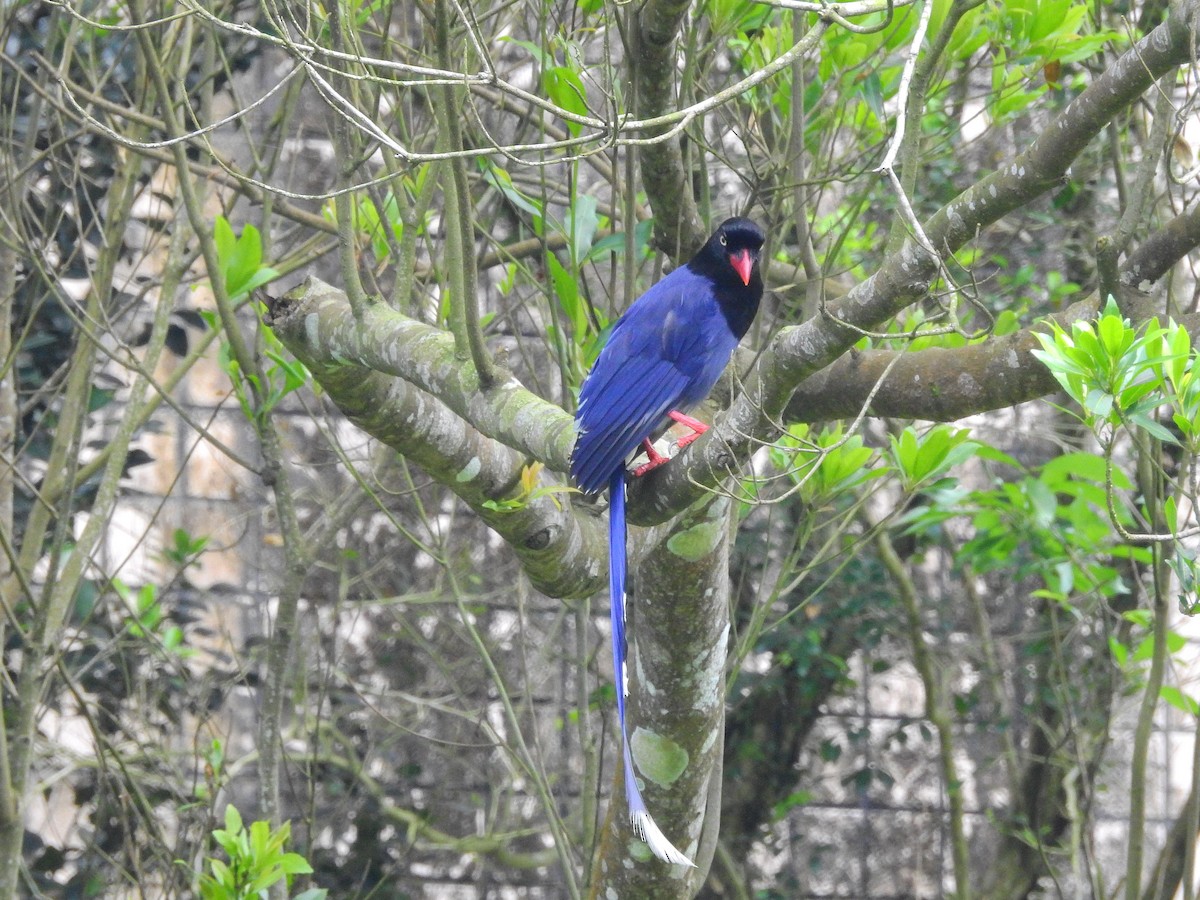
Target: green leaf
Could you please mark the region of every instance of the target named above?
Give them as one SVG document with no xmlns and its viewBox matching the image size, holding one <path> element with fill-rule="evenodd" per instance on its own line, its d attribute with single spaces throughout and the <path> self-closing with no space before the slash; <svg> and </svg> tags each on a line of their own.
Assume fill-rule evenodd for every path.
<svg viewBox="0 0 1200 900">
<path fill-rule="evenodd" d="M 217 886 L 224 887 L 234 887 L 235 881 L 233 874 L 225 863 L 216 859 L 211 859 L 209 862 L 210 868 L 213 874 L 213 880 Z"/>
<path fill-rule="evenodd" d="M 571 257 L 577 268 L 587 256 L 591 248 L 599 223 L 597 212 L 597 199 L 589 195 L 576 196 L 575 202 L 566 212 L 566 233 L 571 251 Z"/>
<path fill-rule="evenodd" d="M 578 284 L 574 276 L 566 270 L 554 255 L 550 254 L 547 258 L 548 268 L 555 294 L 569 321 L 576 341 L 580 341 L 587 332 L 587 315 L 584 301 L 579 291 Z"/>
<path fill-rule="evenodd" d="M 788 812 L 796 808 L 808 805 L 813 800 L 813 796 L 811 792 L 804 790 L 800 790 L 790 794 L 782 800 L 775 804 L 772 810 L 773 819 L 777 821 L 781 820 Z"/>
<path fill-rule="evenodd" d="M 1106 477 L 1106 464 L 1104 458 L 1097 454 L 1081 452 L 1072 452 L 1054 458 L 1043 465 L 1039 477 L 1057 490 L 1057 484 L 1075 479 L 1080 479 L 1102 485 Z M 1114 485 L 1120 489 L 1127 490 L 1132 488 L 1132 484 L 1123 470 L 1113 469 Z"/>
<path fill-rule="evenodd" d="M 624 253 L 626 244 L 625 231 L 612 233 L 595 242 L 581 262 L 595 262 L 604 260 L 610 255 L 619 255 Z M 649 241 L 653 231 L 653 218 L 638 222 L 635 226 L 634 235 L 634 245 L 639 258 L 646 256 L 650 251 Z"/>
<path fill-rule="evenodd" d="M 1179 443 L 1175 435 L 1156 421 L 1143 413 L 1132 413 L 1129 417 L 1130 422 L 1148 433 L 1156 439 L 1164 443 L 1175 445 Z"/>
<path fill-rule="evenodd" d="M 587 116 L 589 112 L 586 101 L 586 90 L 578 72 L 565 66 L 551 66 L 543 69 L 543 87 L 549 99 L 563 110 L 581 116 Z M 565 123 L 572 136 L 578 136 L 582 130 L 582 124 L 566 118 Z"/>
<path fill-rule="evenodd" d="M 1177 687 L 1169 685 L 1163 685 L 1160 689 L 1160 698 L 1177 709 L 1189 715 L 1194 716 L 1200 715 L 1200 702 L 1183 692 Z"/>
<path fill-rule="evenodd" d="M 1034 522 L 1037 527 L 1044 528 L 1050 528 L 1056 519 L 1058 504 L 1055 494 L 1044 481 L 1034 480 L 1027 483 L 1027 492 L 1034 514 Z"/>
<path fill-rule="evenodd" d="M 970 432 L 966 429 L 957 429 L 944 425 L 937 425 L 919 438 L 912 427 L 906 428 L 899 438 L 891 437 L 893 455 L 904 478 L 906 490 L 912 490 L 926 482 L 932 481 L 944 475 L 949 469 L 973 456 L 979 446 L 978 442 L 969 440 Z"/>
<path fill-rule="evenodd" d="M 283 872 L 290 876 L 298 874 L 311 874 L 313 869 L 304 856 L 293 852 L 284 853 L 279 861 L 279 865 Z"/>
<path fill-rule="evenodd" d="M 514 186 L 511 177 L 507 171 L 497 166 L 487 159 L 480 156 L 477 162 L 484 180 L 500 191 L 508 201 L 518 208 L 527 212 L 533 216 L 536 223 L 541 223 L 543 216 L 543 211 L 536 201 L 524 194 Z"/>
<path fill-rule="evenodd" d="M 262 246 L 261 235 L 255 226 L 247 224 L 239 237 L 235 238 L 231 227 L 224 217 L 218 216 L 214 223 L 214 241 L 216 245 L 221 277 L 227 293 L 231 299 L 237 299 L 278 277 L 278 271 L 262 265 Z"/>
<path fill-rule="evenodd" d="M 1122 612 L 1122 618 L 1134 625 L 1143 628 L 1150 628 L 1153 622 L 1153 615 L 1151 611 L 1146 609 L 1134 609 Z"/>
<path fill-rule="evenodd" d="M 532 55 L 541 67 L 546 67 L 554 62 L 553 57 L 547 54 L 539 45 L 526 40 L 517 39 L 505 35 L 498 38 L 501 41 L 512 43 L 525 49 Z"/>
<path fill-rule="evenodd" d="M 214 225 L 214 239 L 219 260 L 223 262 L 232 259 L 235 250 L 236 240 L 231 227 L 227 220 L 222 216 L 217 216 Z"/>
<path fill-rule="evenodd" d="M 115 390 L 105 388 L 101 388 L 95 385 L 91 385 L 88 393 L 87 410 L 90 413 L 95 412 L 109 404 L 113 399 L 115 395 Z"/>
<path fill-rule="evenodd" d="M 256 858 L 262 858 L 265 854 L 270 833 L 269 825 L 266 821 L 260 820 L 252 823 L 249 830 L 251 854 Z"/>
<path fill-rule="evenodd" d="M 1108 641 L 1110 650 L 1119 668 L 1125 668 L 1128 657 L 1128 648 L 1114 637 L 1109 636 Z"/>
</svg>

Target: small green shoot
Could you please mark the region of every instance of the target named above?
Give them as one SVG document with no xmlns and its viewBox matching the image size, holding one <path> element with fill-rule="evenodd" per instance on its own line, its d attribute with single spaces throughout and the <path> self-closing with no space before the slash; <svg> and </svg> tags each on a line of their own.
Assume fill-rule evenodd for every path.
<svg viewBox="0 0 1200 900">
<path fill-rule="evenodd" d="M 290 823 L 285 822 L 273 831 L 266 821 L 256 821 L 246 829 L 236 808 L 228 804 L 225 813 L 225 828 L 214 830 L 212 836 L 228 856 L 228 863 L 211 856 L 207 861 L 210 873 L 201 873 L 199 877 L 200 898 L 208 900 L 266 900 L 271 887 L 283 880 L 290 889 L 294 875 L 312 874 L 312 868 L 302 855 L 283 849 L 290 838 Z M 322 889 L 310 889 L 297 895 L 291 900 L 324 900 L 328 893 Z"/>
<path fill-rule="evenodd" d="M 215 221 L 213 235 L 216 245 L 220 274 L 227 294 L 231 300 L 235 301 L 278 277 L 278 271 L 262 264 L 262 242 L 259 230 L 249 223 L 244 227 L 241 236 L 235 236 L 228 221 L 219 215 Z"/>
<path fill-rule="evenodd" d="M 576 488 L 561 484 L 538 485 L 538 477 L 544 466 L 539 462 L 535 462 L 522 468 L 519 493 L 514 497 L 501 500 L 487 500 L 481 505 L 490 510 L 503 513 L 512 512 L 525 508 L 529 503 L 548 495 L 557 507 L 561 507 L 557 498 L 552 495 L 563 493 L 578 493 Z"/>
</svg>

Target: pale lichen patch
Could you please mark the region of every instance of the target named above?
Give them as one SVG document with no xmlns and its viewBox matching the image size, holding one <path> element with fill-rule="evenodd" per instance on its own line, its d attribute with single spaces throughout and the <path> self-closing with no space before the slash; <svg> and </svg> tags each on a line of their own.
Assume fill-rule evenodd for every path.
<svg viewBox="0 0 1200 900">
<path fill-rule="evenodd" d="M 317 347 L 320 345 L 319 336 L 319 315 L 315 312 L 305 315 L 304 322 L 305 338 L 310 347 Z"/>
<path fill-rule="evenodd" d="M 469 481 L 477 476 L 481 470 L 482 464 L 478 456 L 473 456 L 469 462 L 456 474 L 455 479 L 458 483 L 461 483 Z"/>
<path fill-rule="evenodd" d="M 652 680 L 650 680 L 642 663 L 641 655 L 637 651 L 637 644 L 633 643 L 634 650 L 632 654 L 632 664 L 635 670 L 637 681 L 640 687 L 649 697 L 653 697 L 657 695 L 657 689 Z M 630 661 L 625 664 L 628 666 Z"/>
<path fill-rule="evenodd" d="M 716 548 L 724 532 L 724 524 L 719 520 L 709 520 L 686 529 L 670 537 L 666 543 L 670 552 L 689 562 L 696 562 L 704 558 Z"/>
<path fill-rule="evenodd" d="M 703 653 L 693 664 L 694 708 L 701 709 L 711 708 L 723 701 L 724 671 L 727 645 L 730 628 L 728 622 L 717 639 L 707 652 Z"/>
<path fill-rule="evenodd" d="M 675 782 L 686 769 L 690 758 L 688 752 L 680 745 L 669 738 L 643 727 L 637 727 L 630 739 L 630 748 L 639 772 L 644 778 L 664 788 Z"/>
</svg>

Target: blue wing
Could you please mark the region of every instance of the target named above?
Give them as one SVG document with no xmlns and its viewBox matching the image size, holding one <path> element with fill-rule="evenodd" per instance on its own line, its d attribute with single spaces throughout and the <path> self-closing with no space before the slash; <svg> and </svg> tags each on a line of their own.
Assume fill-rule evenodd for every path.
<svg viewBox="0 0 1200 900">
<path fill-rule="evenodd" d="M 576 418 L 579 435 L 572 459 L 572 472 L 579 487 L 590 494 L 604 489 L 612 474 L 643 440 L 666 426 L 670 410 L 685 410 L 704 398 L 717 380 L 737 342 L 717 304 L 710 280 L 681 266 L 653 286 L 616 322 L 611 335 L 583 386 Z"/>
</svg>

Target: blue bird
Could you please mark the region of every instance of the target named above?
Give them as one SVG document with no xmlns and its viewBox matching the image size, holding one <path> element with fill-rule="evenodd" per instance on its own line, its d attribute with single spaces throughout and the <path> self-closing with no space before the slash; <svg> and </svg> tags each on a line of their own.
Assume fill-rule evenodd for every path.
<svg viewBox="0 0 1200 900">
<path fill-rule="evenodd" d="M 753 221 L 738 217 L 725 220 L 694 257 L 653 285 L 619 318 L 582 387 L 576 417 L 577 438 L 571 461 L 571 472 L 580 490 L 593 495 L 608 487 L 610 497 L 609 572 L 612 647 L 624 765 L 624 780 L 629 819 L 635 831 L 658 858 L 673 864 L 695 865 L 670 843 L 649 814 L 637 785 L 625 717 L 625 699 L 627 691 L 625 624 L 626 540 L 625 502 L 626 460 L 643 446 L 649 461 L 634 472 L 636 476 L 667 461 L 650 442 L 675 420 L 694 431 L 677 442 L 680 448 L 696 439 L 708 427 L 682 413 L 707 397 L 754 318 L 764 291 L 757 263 L 765 235 Z"/>
</svg>

